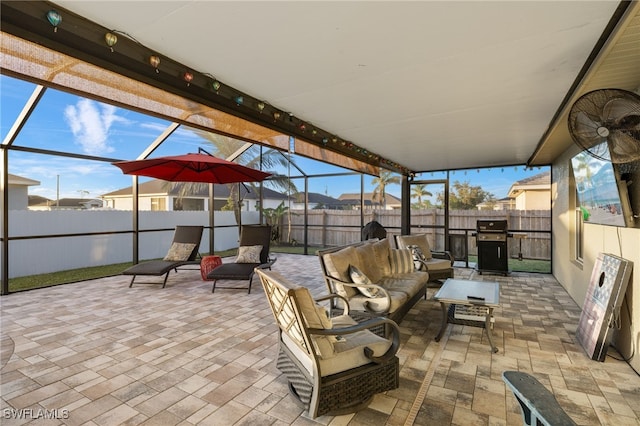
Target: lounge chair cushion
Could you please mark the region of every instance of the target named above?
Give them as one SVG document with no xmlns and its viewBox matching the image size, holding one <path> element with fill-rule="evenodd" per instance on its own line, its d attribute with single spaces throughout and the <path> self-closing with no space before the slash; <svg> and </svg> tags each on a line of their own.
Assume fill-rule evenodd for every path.
<svg viewBox="0 0 640 426">
<path fill-rule="evenodd" d="M 131 267 L 122 272 L 123 275 L 139 275 L 160 276 L 164 275 L 170 271 L 178 266 L 182 266 L 182 263 L 174 261 L 154 260 L 152 261 L 142 262 Z"/>
<path fill-rule="evenodd" d="M 228 263 L 224 263 L 211 271 L 207 277 L 209 280 L 218 279 L 232 279 L 230 280 L 246 279 L 249 274 L 260 264 L 256 263 L 238 263 L 230 262 Z"/>
<path fill-rule="evenodd" d="M 254 245 L 250 246 L 240 246 L 238 252 L 237 258 L 236 259 L 236 263 L 260 263 L 260 256 L 263 246 L 261 245 Z"/>
<path fill-rule="evenodd" d="M 163 260 L 166 261 L 176 261 L 180 262 L 183 261 L 187 261 L 191 255 L 196 244 L 192 243 L 173 242 L 167 254 Z"/>
</svg>

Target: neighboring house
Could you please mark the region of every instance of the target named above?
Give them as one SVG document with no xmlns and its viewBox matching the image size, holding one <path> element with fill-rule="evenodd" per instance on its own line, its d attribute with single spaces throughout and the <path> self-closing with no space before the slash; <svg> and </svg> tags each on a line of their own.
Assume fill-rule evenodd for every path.
<svg viewBox="0 0 640 426">
<path fill-rule="evenodd" d="M 401 200 L 394 196 L 388 193 L 385 196 L 386 200 L 385 207 L 382 206 L 379 200 L 373 200 L 373 192 L 362 193 L 365 209 L 380 209 L 385 208 L 388 210 L 397 210 L 401 209 Z M 360 209 L 361 203 L 360 193 L 345 193 L 339 196 L 339 200 L 343 202 L 343 205 L 348 206 L 345 208 Z"/>
<path fill-rule="evenodd" d="M 184 183 L 172 184 L 162 180 L 151 180 L 138 185 L 138 198 L 139 210 L 156 211 L 208 211 L 209 191 L 206 185 L 199 191 L 180 197 L 180 191 Z M 120 210 L 133 210 L 132 186 L 101 195 L 106 207 Z M 229 186 L 225 184 L 214 184 L 214 210 L 221 210 L 227 203 L 230 193 Z M 244 185 L 240 185 L 243 202 L 243 211 L 256 211 L 260 196 L 252 190 L 247 191 Z M 265 208 L 274 208 L 287 199 L 285 195 L 267 188 L 263 188 L 263 203 Z"/>
<path fill-rule="evenodd" d="M 8 210 L 28 210 L 28 187 L 40 185 L 39 181 L 34 180 L 11 174 L 8 174 Z"/>
<path fill-rule="evenodd" d="M 344 203 L 341 201 L 325 194 L 309 192 L 308 195 L 308 209 L 344 209 Z M 291 209 L 296 209 L 303 210 L 305 207 L 304 193 L 299 193 L 295 195 L 295 201 L 291 204 Z"/>
<path fill-rule="evenodd" d="M 508 192 L 508 197 L 515 200 L 515 209 L 520 210 L 551 210 L 551 179 L 550 170 L 542 173 L 514 182 Z"/>
<path fill-rule="evenodd" d="M 29 196 L 29 210 L 42 210 L 46 211 L 55 210 L 82 210 L 102 208 L 103 206 L 103 201 L 98 199 L 68 198 L 62 198 L 58 200 L 52 200 L 39 196 Z"/>
<path fill-rule="evenodd" d="M 485 202 L 481 203 L 476 206 L 478 210 L 492 210 L 496 211 L 511 210 L 515 209 L 515 200 L 508 197 L 506 197 L 501 199 L 490 202 Z"/>
</svg>

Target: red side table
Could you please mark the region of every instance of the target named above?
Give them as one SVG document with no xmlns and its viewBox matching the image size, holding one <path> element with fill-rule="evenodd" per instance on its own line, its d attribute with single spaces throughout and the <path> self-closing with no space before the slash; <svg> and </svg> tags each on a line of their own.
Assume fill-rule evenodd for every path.
<svg viewBox="0 0 640 426">
<path fill-rule="evenodd" d="M 214 255 L 209 256 L 204 256 L 201 261 L 200 266 L 201 276 L 202 280 L 207 280 L 207 276 L 211 271 L 217 267 L 222 264 L 222 260 L 220 256 Z"/>
</svg>

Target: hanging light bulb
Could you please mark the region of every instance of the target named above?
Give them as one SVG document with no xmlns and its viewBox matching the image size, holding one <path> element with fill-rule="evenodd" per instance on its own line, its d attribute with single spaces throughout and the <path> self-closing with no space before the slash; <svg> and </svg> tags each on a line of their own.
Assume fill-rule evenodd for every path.
<svg viewBox="0 0 640 426">
<path fill-rule="evenodd" d="M 261 114 L 262 112 L 263 111 L 265 107 L 265 103 L 263 102 L 258 102 L 257 105 L 258 110 L 259 110 Z"/>
<path fill-rule="evenodd" d="M 110 48 L 111 52 L 114 52 L 113 46 L 117 43 L 118 40 L 116 35 L 108 31 L 105 35 L 105 41 L 108 47 Z"/>
<path fill-rule="evenodd" d="M 221 83 L 219 81 L 215 80 L 214 79 L 211 83 L 211 86 L 213 90 L 217 93 L 221 86 Z"/>
<path fill-rule="evenodd" d="M 280 112 L 276 111 L 273 113 L 274 121 L 277 121 L 280 117 L 281 116 Z"/>
<path fill-rule="evenodd" d="M 49 10 L 46 15 L 47 19 L 49 22 L 54 28 L 54 32 L 57 32 L 57 28 L 58 26 L 62 21 L 62 16 L 55 10 Z"/>
<path fill-rule="evenodd" d="M 193 79 L 193 75 L 192 73 L 188 71 L 183 73 L 183 79 L 187 82 L 187 86 L 190 86 L 190 83 Z"/>
<path fill-rule="evenodd" d="M 160 57 L 156 56 L 157 55 L 153 55 L 149 57 L 149 62 L 155 69 L 156 73 L 159 73 L 159 69 L 158 69 L 160 62 Z"/>
</svg>

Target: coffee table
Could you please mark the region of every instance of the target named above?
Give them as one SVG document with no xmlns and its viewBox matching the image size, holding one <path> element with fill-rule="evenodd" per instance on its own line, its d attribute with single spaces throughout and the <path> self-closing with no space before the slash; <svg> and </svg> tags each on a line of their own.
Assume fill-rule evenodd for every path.
<svg viewBox="0 0 640 426">
<path fill-rule="evenodd" d="M 489 343 L 493 352 L 499 352 L 493 342 L 491 328 L 493 309 L 499 306 L 500 296 L 499 283 L 491 282 L 451 279 L 446 280 L 433 299 L 439 301 L 442 309 L 442 323 L 440 331 L 434 340 L 439 341 L 444 334 L 448 323 L 481 327 L 485 329 Z"/>
</svg>

